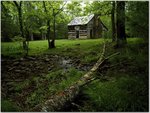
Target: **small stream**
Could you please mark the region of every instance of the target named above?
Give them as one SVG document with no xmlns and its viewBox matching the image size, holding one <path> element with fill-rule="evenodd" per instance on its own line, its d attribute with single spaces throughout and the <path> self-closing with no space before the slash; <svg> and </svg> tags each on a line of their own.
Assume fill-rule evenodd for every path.
<svg viewBox="0 0 150 113">
<path fill-rule="evenodd" d="M 82 64 L 78 62 L 77 63 L 77 59 L 63 58 L 62 57 L 59 61 L 60 68 L 61 67 L 65 69 L 63 70 L 67 70 L 74 67 L 76 69 L 80 71 L 87 71 L 91 69 L 94 64 L 93 63 L 91 64 Z"/>
</svg>

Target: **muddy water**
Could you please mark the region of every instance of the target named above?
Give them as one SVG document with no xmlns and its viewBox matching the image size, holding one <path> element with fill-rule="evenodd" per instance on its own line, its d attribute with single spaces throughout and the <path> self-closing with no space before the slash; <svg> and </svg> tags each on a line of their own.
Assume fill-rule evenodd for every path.
<svg viewBox="0 0 150 113">
<path fill-rule="evenodd" d="M 61 58 L 59 61 L 59 66 L 63 68 L 65 70 L 72 68 L 74 68 L 80 71 L 86 71 L 90 70 L 93 65 L 93 63 L 91 64 L 83 64 L 78 62 L 79 59 L 75 59 L 65 58 Z"/>
</svg>

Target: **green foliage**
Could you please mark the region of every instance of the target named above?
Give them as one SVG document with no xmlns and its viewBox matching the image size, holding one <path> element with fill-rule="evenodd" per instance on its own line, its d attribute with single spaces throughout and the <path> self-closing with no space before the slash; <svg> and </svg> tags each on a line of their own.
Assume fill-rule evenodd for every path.
<svg viewBox="0 0 150 113">
<path fill-rule="evenodd" d="M 111 38 L 112 36 L 112 31 L 111 27 L 112 29 L 111 18 L 110 16 L 101 16 L 100 18 L 104 24 L 108 29 L 108 31 L 104 31 L 103 33 L 103 37 L 106 38 Z"/>
<path fill-rule="evenodd" d="M 82 11 L 82 7 L 80 3 L 82 2 L 75 1 L 70 2 L 72 3 L 68 3 L 66 8 L 70 16 L 71 14 L 72 18 L 79 16 L 82 16 L 83 15 Z"/>
<path fill-rule="evenodd" d="M 148 92 L 146 84 L 139 78 L 137 77 L 133 77 L 126 76 L 116 79 L 106 82 L 97 82 L 93 83 L 86 88 L 86 92 L 90 97 L 90 101 L 88 101 L 90 105 L 91 105 L 94 111 L 112 111 L 121 111 L 119 112 L 128 111 L 147 111 L 148 109 Z M 84 111 L 84 106 L 83 109 Z"/>
<path fill-rule="evenodd" d="M 148 3 L 149 5 L 148 1 L 128 1 L 127 4 L 126 16 L 128 17 L 126 17 L 127 23 L 127 34 L 132 37 L 143 37 L 147 39 L 148 39 L 148 35 L 149 29 L 148 31 L 149 25 L 148 23 L 149 19 L 149 8 Z"/>
<path fill-rule="evenodd" d="M 31 85 L 31 81 L 29 80 L 23 80 L 25 81 L 18 83 L 13 85 L 15 86 L 12 86 L 16 88 L 14 90 L 18 92 L 21 92 L 23 88 L 24 89 L 30 86 L 28 85 Z"/>
<path fill-rule="evenodd" d="M 19 109 L 15 103 L 10 101 L 11 100 L 6 100 L 2 99 L 1 102 L 1 111 L 4 112 L 15 112 L 19 111 Z"/>
<path fill-rule="evenodd" d="M 116 51 L 119 51 L 120 53 L 121 54 L 109 60 L 112 65 L 113 65 L 120 62 L 120 63 L 121 64 L 109 70 L 103 74 L 108 79 L 104 80 L 102 79 L 103 77 L 99 80 L 95 81 L 83 89 L 84 94 L 86 94 L 89 98 L 89 100 L 83 102 L 82 106 L 80 110 L 81 111 L 106 111 L 104 112 L 113 111 L 118 112 L 118 111 L 122 112 L 127 111 L 131 112 L 132 111 L 148 111 L 148 59 L 148 45 L 143 40 L 136 38 L 132 38 L 134 39 L 128 39 L 128 46 L 124 48 L 121 48 Z M 109 54 L 115 50 L 110 47 L 112 49 L 107 49 L 107 53 L 109 53 Z M 97 74 L 97 76 L 102 76 L 98 74 Z"/>
<path fill-rule="evenodd" d="M 84 74 L 76 69 L 72 68 L 70 68 L 67 73 L 67 75 L 66 73 L 67 79 L 61 82 L 60 85 L 61 88 L 64 89 L 73 84 L 75 81 L 79 80 L 79 78 Z"/>
<path fill-rule="evenodd" d="M 63 90 L 72 84 L 76 81 L 81 77 L 83 73 L 79 71 L 74 68 L 69 68 L 66 73 L 64 69 L 63 71 L 62 69 L 54 71 L 48 74 L 43 77 L 34 77 L 32 80 L 33 83 L 36 84 L 36 90 L 35 90 L 28 96 L 26 100 L 26 104 L 27 104 L 31 107 L 33 107 L 38 104 L 50 97 L 50 96 L 55 94 L 55 93 Z"/>
<path fill-rule="evenodd" d="M 19 26 L 16 20 L 17 16 L 17 12 L 16 14 L 15 9 L 13 6 L 13 2 L 12 1 L 10 2 L 2 1 L 4 2 L 1 2 L 2 9 L 1 12 L 1 24 L 2 30 L 1 28 L 2 41 L 11 41 L 11 38 L 15 37 L 14 36 L 19 34 Z"/>
<path fill-rule="evenodd" d="M 15 42 L 20 42 L 25 41 L 25 38 L 24 38 L 20 36 L 16 36 L 11 40 Z"/>
<path fill-rule="evenodd" d="M 103 2 L 99 1 L 96 1 L 92 2 L 89 6 L 88 4 L 85 8 L 85 12 L 89 12 L 100 15 L 101 16 L 103 16 L 110 15 L 112 6 L 110 1 L 105 1 Z"/>
</svg>

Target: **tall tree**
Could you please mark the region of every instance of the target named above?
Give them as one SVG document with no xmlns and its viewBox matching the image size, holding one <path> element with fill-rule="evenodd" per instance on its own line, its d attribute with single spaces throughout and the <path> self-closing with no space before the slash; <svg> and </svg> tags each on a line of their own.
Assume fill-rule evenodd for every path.
<svg viewBox="0 0 150 113">
<path fill-rule="evenodd" d="M 51 41 L 50 44 L 51 48 L 55 48 L 55 44 L 56 34 L 56 24 L 55 26 L 56 22 L 56 17 L 62 10 L 63 12 L 63 9 L 65 5 L 67 2 L 65 2 L 60 9 L 53 7 L 54 6 L 50 3 L 52 9 L 53 21 L 53 26 L 54 36 L 53 36 Z"/>
<path fill-rule="evenodd" d="M 49 2 L 49 6 L 50 4 L 49 9 L 49 11 L 46 6 L 46 2 L 44 0 L 43 3 L 44 10 L 47 16 L 48 15 L 53 17 L 53 35 L 51 41 L 50 38 L 50 30 L 51 32 L 50 28 L 51 28 L 50 24 L 51 20 L 50 22 L 50 17 L 46 17 L 47 19 L 47 31 L 48 45 L 49 48 L 55 48 L 55 44 L 56 34 L 56 16 L 62 12 L 64 7 L 66 3 L 66 2 L 63 4 L 61 8 L 57 8 L 61 5 L 62 2 L 57 2 L 59 1 L 55 2 Z M 52 12 L 51 10 L 52 8 Z M 51 16 L 50 14 L 51 12 Z"/>
<path fill-rule="evenodd" d="M 50 35 L 50 17 L 49 19 L 46 15 L 47 22 L 47 34 L 46 34 L 48 41 L 48 48 L 50 49 L 51 48 Z M 47 2 L 43 1 L 43 6 L 46 14 L 47 16 L 48 15 L 48 11 L 46 7 L 46 3 Z"/>
<path fill-rule="evenodd" d="M 17 7 L 19 20 L 20 28 L 21 35 L 24 39 L 25 38 L 24 33 L 23 26 L 22 13 L 22 1 L 19 2 L 15 1 L 14 2 L 15 6 Z M 23 40 L 23 47 L 25 50 L 28 49 L 26 42 L 26 40 Z"/>
<path fill-rule="evenodd" d="M 112 28 L 112 40 L 113 42 L 116 41 L 116 30 L 115 17 L 115 1 L 112 1 L 112 9 L 111 14 Z"/>
<path fill-rule="evenodd" d="M 15 7 L 14 6 L 13 2 L 3 1 L 1 3 L 1 29 L 2 27 L 1 31 L 1 35 L 2 39 L 1 41 L 12 41 L 13 37 L 17 34 L 18 36 L 19 32 L 19 28 L 18 25 L 19 27 L 17 20 L 16 16 L 17 16 Z"/>
<path fill-rule="evenodd" d="M 117 7 L 116 11 L 117 15 L 116 14 L 117 18 L 117 23 L 116 21 L 117 27 L 117 47 L 119 47 L 123 46 L 127 43 L 126 39 L 125 30 L 125 1 L 117 1 Z"/>
</svg>

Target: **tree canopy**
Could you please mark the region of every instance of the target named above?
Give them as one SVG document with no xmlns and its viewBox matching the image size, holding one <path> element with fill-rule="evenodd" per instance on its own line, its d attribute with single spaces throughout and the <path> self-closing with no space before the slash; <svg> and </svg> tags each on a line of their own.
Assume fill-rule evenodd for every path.
<svg viewBox="0 0 150 113">
<path fill-rule="evenodd" d="M 21 31 L 24 35 L 24 37 L 28 37 L 30 41 L 31 40 L 47 39 L 48 37 L 47 33 L 48 31 L 48 24 L 49 26 L 49 37 L 50 39 L 54 37 L 58 39 L 68 38 L 67 37 L 67 25 L 74 17 L 81 16 L 85 16 L 91 14 L 97 14 L 109 30 L 107 30 L 109 31 L 104 33 L 103 37 L 107 38 L 111 38 L 112 36 L 112 26 L 113 26 L 112 22 L 111 17 L 113 6 L 113 2 L 109 1 L 91 1 L 93 2 L 87 1 L 69 1 L 65 3 L 66 2 L 60 1 L 44 1 L 46 10 L 44 9 L 43 2 L 39 1 L 23 1 L 19 3 L 18 1 L 15 3 L 19 4 L 17 5 L 11 1 L 2 1 L 1 4 L 2 8 L 1 12 L 2 12 L 1 20 L 2 26 L 2 41 L 12 41 L 12 39 L 16 36 L 22 35 L 21 34 L 19 29 L 23 29 Z M 142 2 L 138 2 L 126 1 L 125 4 L 125 28 L 126 36 L 129 37 L 148 37 L 148 2 L 144 1 Z M 19 17 L 17 10 L 20 8 L 15 6 L 17 6 L 21 5 L 22 17 L 21 15 L 22 20 L 21 21 L 23 22 L 20 22 Z M 116 14 L 114 11 L 114 18 L 116 18 Z M 47 23 L 48 21 L 49 19 L 49 24 Z M 22 25 L 20 24 L 19 26 L 19 21 Z"/>
</svg>

